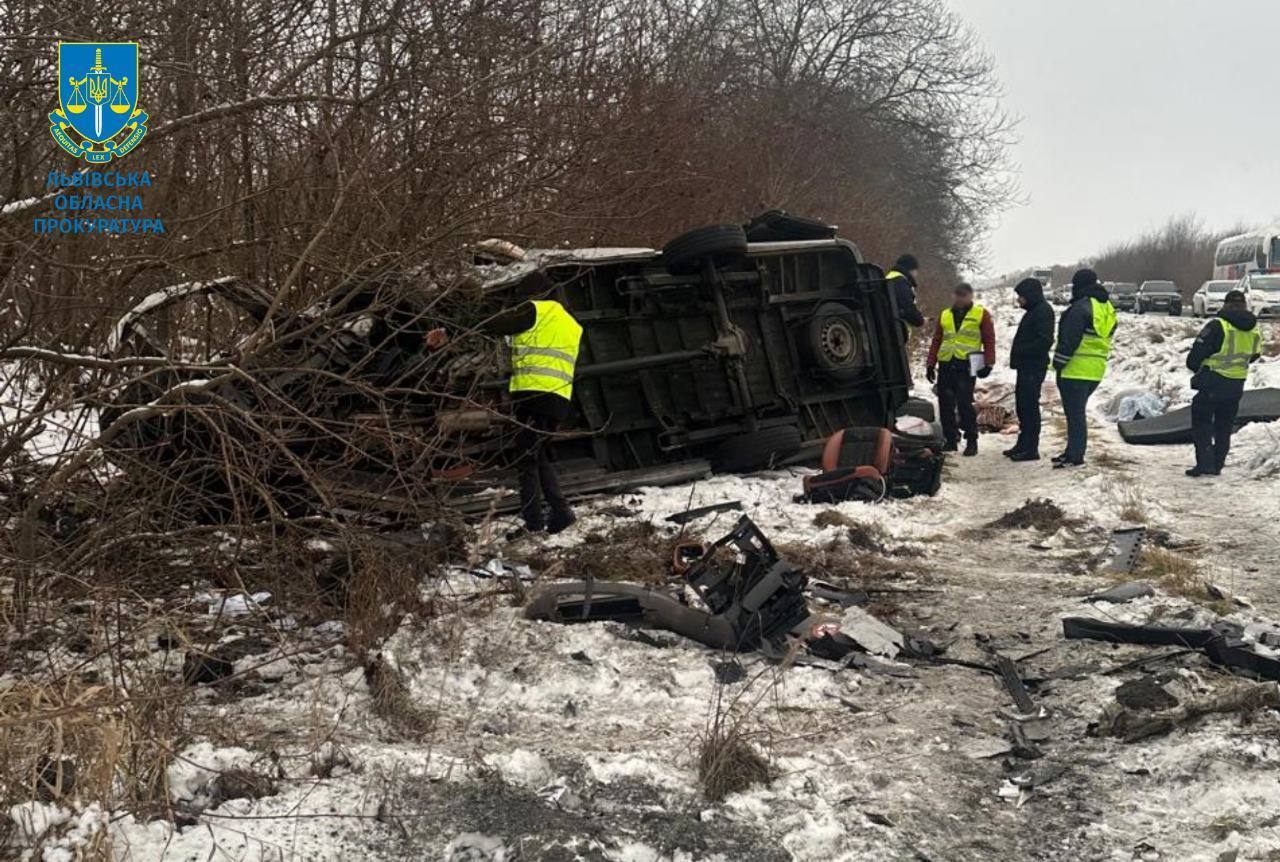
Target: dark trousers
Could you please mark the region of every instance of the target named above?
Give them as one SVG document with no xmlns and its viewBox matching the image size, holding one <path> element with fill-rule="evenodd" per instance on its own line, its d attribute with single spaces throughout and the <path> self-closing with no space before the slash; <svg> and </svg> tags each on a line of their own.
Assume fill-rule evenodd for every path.
<svg viewBox="0 0 1280 862">
<path fill-rule="evenodd" d="M 1019 427 L 1019 434 L 1014 448 L 1019 451 L 1038 454 L 1040 437 L 1042 425 L 1040 403 L 1042 386 L 1047 373 L 1047 366 L 1018 368 L 1015 392 L 1015 404 Z"/>
<path fill-rule="evenodd" d="M 562 417 L 551 411 L 534 409 L 517 402 L 513 413 L 518 426 L 511 445 L 516 455 L 516 467 L 518 472 L 521 504 L 520 513 L 527 528 L 537 531 L 546 528 L 545 504 L 554 513 L 567 513 L 570 508 L 561 490 L 555 468 L 550 458 L 547 435 L 558 429 Z"/>
<path fill-rule="evenodd" d="M 1195 447 L 1196 465 L 1201 472 L 1217 473 L 1221 471 L 1227 458 L 1241 394 L 1233 391 L 1197 391 L 1191 403 L 1192 436 Z"/>
<path fill-rule="evenodd" d="M 1089 399 L 1098 386 L 1098 381 L 1068 379 L 1058 376 L 1057 383 L 1067 423 L 1067 444 L 1065 455 L 1069 461 L 1083 461 L 1086 452 L 1088 439 L 1088 423 L 1086 410 Z"/>
<path fill-rule="evenodd" d="M 948 363 L 938 367 L 937 392 L 941 422 L 946 443 L 956 445 L 962 432 L 967 440 L 976 440 L 978 435 L 976 410 L 974 402 L 975 378 L 969 373 L 968 362 L 961 365 Z"/>
</svg>

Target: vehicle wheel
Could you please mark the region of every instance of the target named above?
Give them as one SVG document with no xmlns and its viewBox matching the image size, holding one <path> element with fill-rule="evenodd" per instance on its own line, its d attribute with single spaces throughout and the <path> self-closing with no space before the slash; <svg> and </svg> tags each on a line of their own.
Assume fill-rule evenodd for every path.
<svg viewBox="0 0 1280 862">
<path fill-rule="evenodd" d="M 802 442 L 801 432 L 796 425 L 784 425 L 748 433 L 727 439 L 720 444 L 712 459 L 713 469 L 718 472 L 747 472 L 766 468 L 780 460 L 790 456 L 800 449 Z"/>
<path fill-rule="evenodd" d="M 857 321 L 852 311 L 846 306 L 837 302 L 824 302 L 816 308 L 812 317 L 805 325 L 804 344 L 814 366 L 819 371 L 836 379 L 846 380 L 859 377 L 864 373 L 861 361 L 863 346 Z"/>
<path fill-rule="evenodd" d="M 918 418 L 931 423 L 937 420 L 936 408 L 932 402 L 921 398 L 908 398 L 898 410 L 896 415 L 900 417 L 907 416 Z"/>
<path fill-rule="evenodd" d="M 721 225 L 696 229 L 685 233 L 671 240 L 662 249 L 662 259 L 668 270 L 675 273 L 695 272 L 705 259 L 709 257 L 719 261 L 731 260 L 743 257 L 747 252 L 747 239 L 741 225 Z"/>
</svg>

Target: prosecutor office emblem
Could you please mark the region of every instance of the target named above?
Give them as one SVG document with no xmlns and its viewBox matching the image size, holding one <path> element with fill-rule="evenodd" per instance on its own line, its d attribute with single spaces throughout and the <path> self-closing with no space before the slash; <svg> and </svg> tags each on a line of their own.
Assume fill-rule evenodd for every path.
<svg viewBox="0 0 1280 862">
<path fill-rule="evenodd" d="M 50 132 L 55 141 L 67 152 L 90 163 L 101 164 L 123 156 L 133 150 L 146 135 L 148 115 L 138 106 L 139 81 L 138 44 L 133 42 L 113 43 L 64 43 L 58 43 L 58 87 L 59 107 L 49 114 Z"/>
</svg>

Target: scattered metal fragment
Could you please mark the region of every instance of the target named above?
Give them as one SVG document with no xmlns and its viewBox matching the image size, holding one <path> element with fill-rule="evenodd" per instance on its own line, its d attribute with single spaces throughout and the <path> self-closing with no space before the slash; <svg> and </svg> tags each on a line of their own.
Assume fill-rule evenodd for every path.
<svg viewBox="0 0 1280 862">
<path fill-rule="evenodd" d="M 1135 710 L 1161 710 L 1176 707 L 1180 702 L 1155 680 L 1148 676 L 1144 676 L 1122 683 L 1115 691 L 1115 699 L 1121 706 Z"/>
<path fill-rule="evenodd" d="M 1007 740 L 994 736 L 983 736 L 967 740 L 961 744 L 960 748 L 965 757 L 971 759 L 988 759 L 1010 753 L 1013 749 L 1013 745 Z"/>
<path fill-rule="evenodd" d="M 872 597 L 866 590 L 845 590 L 826 583 L 810 580 L 808 590 L 809 594 L 815 598 L 839 604 L 843 609 L 855 605 L 865 605 L 870 603 Z"/>
<path fill-rule="evenodd" d="M 840 632 L 857 643 L 865 652 L 894 659 L 904 648 L 904 637 L 901 633 L 885 624 L 858 607 L 847 607 L 841 619 Z"/>
<path fill-rule="evenodd" d="M 1025 715 L 1033 714 L 1036 708 L 1028 690 L 1024 684 L 1012 659 L 1002 654 L 995 655 L 996 663 L 996 668 L 1000 675 L 1005 688 L 1009 692 L 1020 712 Z"/>
<path fill-rule="evenodd" d="M 1108 622 L 1091 618 L 1069 617 L 1062 620 L 1065 637 L 1069 639 L 1085 639 L 1156 646 L 1176 646 L 1199 649 L 1204 647 L 1216 634 L 1209 629 L 1202 629 L 1146 625 L 1142 626 Z"/>
<path fill-rule="evenodd" d="M 667 516 L 665 520 L 678 525 L 683 525 L 706 515 L 732 511 L 741 511 L 743 507 L 741 501 L 733 500 L 690 509 Z"/>
<path fill-rule="evenodd" d="M 1134 527 L 1117 529 L 1112 531 L 1112 539 L 1113 555 L 1103 567 L 1103 571 L 1118 573 L 1129 573 L 1133 571 L 1138 559 L 1141 545 L 1146 533 L 1146 527 Z"/>
<path fill-rule="evenodd" d="M 1249 673 L 1265 679 L 1280 681 L 1280 660 L 1254 651 L 1243 638 L 1244 628 L 1238 624 L 1221 621 L 1208 628 L 1199 629 L 1110 623 L 1086 618 L 1063 618 L 1064 634 L 1068 639 L 1086 639 L 1147 645 L 1179 646 L 1204 652 L 1211 662 L 1220 666 Z"/>
<path fill-rule="evenodd" d="M 712 667 L 716 681 L 719 685 L 726 685 L 740 682 L 746 679 L 747 673 L 741 663 L 735 660 L 727 660 L 729 661 L 713 662 Z"/>
</svg>

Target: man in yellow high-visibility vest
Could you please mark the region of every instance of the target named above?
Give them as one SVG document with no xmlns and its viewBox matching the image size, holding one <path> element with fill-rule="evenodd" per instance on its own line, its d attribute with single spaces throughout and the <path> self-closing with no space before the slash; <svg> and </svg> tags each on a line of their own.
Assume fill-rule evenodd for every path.
<svg viewBox="0 0 1280 862">
<path fill-rule="evenodd" d="M 1196 464 L 1185 473 L 1191 477 L 1219 475 L 1225 464 L 1240 400 L 1244 390 L 1250 364 L 1261 357 L 1261 339 L 1255 315 L 1249 311 L 1245 294 L 1237 289 L 1227 293 L 1218 316 L 1205 325 L 1189 351 L 1186 364 L 1193 373 L 1192 387 L 1196 392 L 1191 404 L 1192 435 L 1195 446 Z"/>
<path fill-rule="evenodd" d="M 935 384 L 944 439 L 943 451 L 957 451 L 960 434 L 964 435 L 967 444 L 962 455 L 973 457 L 978 453 L 978 432 L 975 402 L 975 379 L 989 376 L 996 360 L 994 324 L 990 313 L 975 303 L 973 289 L 965 282 L 954 288 L 952 306 L 939 315 L 926 362 L 926 378 Z"/>
<path fill-rule="evenodd" d="M 1087 403 L 1105 375 L 1117 318 L 1115 310 L 1095 271 L 1085 268 L 1077 271 L 1072 278 L 1072 303 L 1061 316 L 1052 362 L 1067 424 L 1067 443 L 1065 451 L 1053 459 L 1054 469 L 1077 467 L 1084 463 L 1088 439 Z"/>
<path fill-rule="evenodd" d="M 486 333 L 510 338 L 512 375 L 509 384 L 516 430 L 510 446 L 519 475 L 521 528 L 507 535 L 510 540 L 541 531 L 559 533 L 577 520 L 563 493 L 546 445 L 548 436 L 557 430 L 569 414 L 582 327 L 559 301 L 551 300 L 532 300 L 496 316 L 479 328 Z M 521 286 L 525 292 L 546 295 L 553 285 L 541 272 L 527 275 Z M 427 333 L 427 346 L 434 349 L 443 345 L 448 338 L 443 329 Z"/>
</svg>

